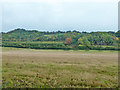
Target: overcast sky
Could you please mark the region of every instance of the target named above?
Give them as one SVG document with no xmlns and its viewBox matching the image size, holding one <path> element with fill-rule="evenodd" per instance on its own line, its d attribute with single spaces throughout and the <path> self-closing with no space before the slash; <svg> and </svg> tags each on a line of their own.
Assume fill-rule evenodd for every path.
<svg viewBox="0 0 120 90">
<path fill-rule="evenodd" d="M 6 2 L 3 2 L 2 5 L 2 31 L 4 32 L 12 30 L 18 28 L 22 28 L 31 30 L 50 31 L 55 31 L 60 30 L 65 31 L 70 30 L 89 31 L 117 31 L 118 25 L 118 5 L 117 1 L 113 0 L 106 0 L 106 2 L 102 0 L 97 2 L 93 0 L 94 1 L 88 2 L 87 0 L 83 1 L 73 0 L 68 1 L 66 0 L 44 0 L 46 1 L 39 0 L 33 1 L 33 0 L 28 2 L 27 0 L 23 2 L 17 2 L 14 0 L 12 1 L 14 2 L 9 2 L 6 0 Z"/>
</svg>

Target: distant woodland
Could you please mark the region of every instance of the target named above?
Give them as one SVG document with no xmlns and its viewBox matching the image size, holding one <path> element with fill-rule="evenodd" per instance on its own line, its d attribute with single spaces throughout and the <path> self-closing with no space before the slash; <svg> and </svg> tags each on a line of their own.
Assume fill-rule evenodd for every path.
<svg viewBox="0 0 120 90">
<path fill-rule="evenodd" d="M 2 32 L 2 46 L 5 47 L 9 47 L 24 48 L 41 49 L 55 49 L 72 50 L 120 50 L 119 45 L 120 34 L 120 30 L 116 32 L 108 31 L 110 32 L 80 32 L 75 30 L 73 31 L 64 31 L 48 32 L 43 32 L 35 30 L 34 30 L 16 29 L 15 30 L 7 32 L 7 33 Z"/>
</svg>

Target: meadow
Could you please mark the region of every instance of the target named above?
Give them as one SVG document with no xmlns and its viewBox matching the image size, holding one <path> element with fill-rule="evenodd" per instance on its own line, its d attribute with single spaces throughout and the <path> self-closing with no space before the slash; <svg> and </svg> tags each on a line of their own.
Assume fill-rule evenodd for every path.
<svg viewBox="0 0 120 90">
<path fill-rule="evenodd" d="M 66 50 L 52 50 L 34 49 L 16 48 L 6 47 L 2 47 L 2 83 L 4 88 L 54 88 L 110 88 L 110 87 L 114 88 L 118 87 L 118 52 L 116 51 L 111 51 L 105 50 L 107 51 L 101 50 L 103 51 L 93 50 Z"/>
</svg>

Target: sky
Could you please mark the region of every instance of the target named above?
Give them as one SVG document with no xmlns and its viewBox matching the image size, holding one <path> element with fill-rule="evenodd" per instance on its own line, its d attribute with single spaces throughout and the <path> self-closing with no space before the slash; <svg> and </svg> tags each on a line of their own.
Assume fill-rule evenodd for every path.
<svg viewBox="0 0 120 90">
<path fill-rule="evenodd" d="M 13 30 L 17 28 L 23 28 L 29 30 L 49 31 L 59 31 L 57 30 L 66 31 L 70 30 L 85 31 L 89 32 L 94 31 L 117 31 L 118 27 L 118 1 L 116 0 L 17 0 L 5 0 L 1 2 L 2 6 L 2 12 L 0 16 L 2 17 L 2 32 L 5 32 Z"/>
</svg>

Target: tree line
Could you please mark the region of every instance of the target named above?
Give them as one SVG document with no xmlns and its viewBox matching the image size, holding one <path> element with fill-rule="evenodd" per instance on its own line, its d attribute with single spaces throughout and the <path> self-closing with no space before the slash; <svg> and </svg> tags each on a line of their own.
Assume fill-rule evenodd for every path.
<svg viewBox="0 0 120 90">
<path fill-rule="evenodd" d="M 41 49 L 82 49 L 99 50 L 119 50 L 119 46 L 120 30 L 119 30 L 116 32 L 111 31 L 107 32 L 80 32 L 75 30 L 73 31 L 64 31 L 48 32 L 43 32 L 35 30 L 34 30 L 16 29 L 11 31 L 10 31 L 6 33 L 2 32 L 2 46 L 11 47 L 31 48 Z M 59 43 L 60 42 L 62 43 Z"/>
</svg>

